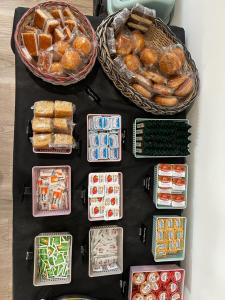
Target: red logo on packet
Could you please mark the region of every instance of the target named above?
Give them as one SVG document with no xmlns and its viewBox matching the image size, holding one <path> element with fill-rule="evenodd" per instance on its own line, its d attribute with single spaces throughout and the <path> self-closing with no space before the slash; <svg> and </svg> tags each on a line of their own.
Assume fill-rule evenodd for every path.
<svg viewBox="0 0 225 300">
<path fill-rule="evenodd" d="M 92 193 L 95 194 L 97 193 L 97 187 L 93 187 L 92 189 Z"/>
<path fill-rule="evenodd" d="M 180 185 L 180 186 L 185 184 L 185 180 L 182 178 L 174 178 L 173 180 L 174 184 L 179 185 Z"/>
<path fill-rule="evenodd" d="M 181 165 L 174 165 L 174 170 L 177 172 L 181 172 L 185 171 L 185 166 Z"/>
<path fill-rule="evenodd" d="M 99 213 L 99 209 L 100 208 L 96 207 L 94 209 L 94 214 L 98 214 Z"/>
<path fill-rule="evenodd" d="M 94 183 L 97 183 L 98 181 L 98 176 L 96 175 L 94 175 L 93 180 Z"/>
<path fill-rule="evenodd" d="M 113 215 L 113 211 L 110 209 L 108 212 L 108 217 L 112 217 Z"/>
<path fill-rule="evenodd" d="M 98 202 L 102 202 L 103 198 L 100 197 L 96 199 L 98 199 Z"/>
<path fill-rule="evenodd" d="M 111 205 L 115 205 L 116 203 L 116 199 L 115 198 L 111 198 Z"/>
<path fill-rule="evenodd" d="M 108 192 L 109 194 L 113 192 L 113 187 L 109 187 L 108 190 Z"/>
<path fill-rule="evenodd" d="M 110 182 L 112 182 L 112 176 L 110 175 L 107 176 L 107 181 Z"/>
</svg>

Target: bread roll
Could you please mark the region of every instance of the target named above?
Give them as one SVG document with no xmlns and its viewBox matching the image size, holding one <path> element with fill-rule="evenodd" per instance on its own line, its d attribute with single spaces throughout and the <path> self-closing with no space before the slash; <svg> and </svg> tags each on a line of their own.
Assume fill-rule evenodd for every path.
<svg viewBox="0 0 225 300">
<path fill-rule="evenodd" d="M 133 31 L 132 33 L 132 37 L 133 51 L 138 52 L 139 52 L 143 49 L 145 45 L 145 41 L 144 36 L 140 31 Z"/>
<path fill-rule="evenodd" d="M 132 50 L 132 42 L 131 37 L 122 33 L 118 35 L 116 39 L 116 50 L 118 55 L 120 55 L 124 56 L 130 54 Z"/>
<path fill-rule="evenodd" d="M 153 91 L 157 94 L 167 96 L 172 95 L 173 91 L 172 89 L 164 85 L 156 84 L 154 84 L 153 87 Z"/>
<path fill-rule="evenodd" d="M 188 95 L 193 91 L 194 85 L 194 80 L 192 78 L 188 78 L 183 84 L 181 84 L 175 92 L 175 95 L 179 97 L 184 97 Z"/>
<path fill-rule="evenodd" d="M 181 68 L 182 66 L 182 62 L 180 58 L 173 52 L 167 52 L 161 56 L 159 63 L 160 71 L 167 75 L 173 75 L 177 73 Z"/>
<path fill-rule="evenodd" d="M 73 146 L 74 142 L 73 136 L 68 134 L 54 134 L 53 142 L 53 146 L 65 147 L 69 146 Z"/>
<path fill-rule="evenodd" d="M 54 74 L 61 75 L 63 72 L 63 67 L 61 63 L 57 62 L 53 62 L 51 65 L 49 72 L 52 73 L 56 73 Z"/>
<path fill-rule="evenodd" d="M 166 106 L 170 107 L 168 106 L 173 106 L 177 105 L 178 101 L 178 99 L 177 98 L 172 96 L 168 97 L 159 96 L 155 96 L 154 98 L 155 102 L 159 105 Z"/>
<path fill-rule="evenodd" d="M 73 46 L 76 50 L 77 50 L 84 56 L 88 56 L 90 54 L 92 47 L 92 45 L 90 41 L 87 37 L 83 36 L 78 36 L 74 39 Z"/>
<path fill-rule="evenodd" d="M 140 56 L 141 62 L 145 65 L 147 66 L 156 64 L 158 61 L 158 54 L 156 50 L 148 48 L 144 48 L 141 53 Z"/>
<path fill-rule="evenodd" d="M 64 24 L 65 22 L 65 26 L 69 26 L 68 27 L 72 33 L 72 30 L 73 32 L 74 27 L 78 26 L 77 25 L 75 20 L 67 19 L 69 20 L 65 20 Z"/>
<path fill-rule="evenodd" d="M 165 84 L 167 83 L 167 79 L 163 76 L 155 72 L 147 71 L 143 71 L 141 74 L 146 78 L 156 83 L 161 84 Z"/>
<path fill-rule="evenodd" d="M 182 65 L 183 65 L 186 59 L 184 51 L 181 47 L 177 47 L 173 49 L 173 52 L 180 58 Z"/>
<path fill-rule="evenodd" d="M 65 17 L 69 17 L 68 18 L 73 20 L 74 18 L 75 20 L 75 17 L 73 13 L 72 12 L 69 7 L 67 7 L 63 10 L 63 14 Z"/>
<path fill-rule="evenodd" d="M 70 46 L 68 42 L 64 41 L 59 41 L 54 45 L 54 49 L 56 53 L 60 56 L 64 55 L 64 54 L 66 51 Z"/>
<path fill-rule="evenodd" d="M 74 70 L 78 68 L 79 68 L 82 63 L 82 61 L 79 53 L 78 52 L 78 51 L 72 49 L 68 49 L 64 54 L 64 55 L 62 56 L 61 63 L 64 68 L 68 70 Z"/>
<path fill-rule="evenodd" d="M 134 72 L 138 71 L 138 70 L 140 67 L 141 66 L 140 61 L 138 57 L 138 56 L 131 54 L 130 54 L 126 56 L 125 55 L 124 62 L 129 70 Z"/>
<path fill-rule="evenodd" d="M 188 79 L 188 76 L 184 74 L 182 74 L 180 75 L 174 76 L 168 80 L 168 87 L 172 88 L 173 89 L 177 89 L 183 82 L 184 84 L 184 81 Z"/>
<path fill-rule="evenodd" d="M 68 133 L 69 131 L 68 119 L 64 118 L 54 118 L 53 121 L 53 127 L 55 132 L 57 132 Z"/>
<path fill-rule="evenodd" d="M 151 92 L 149 91 L 145 88 L 139 84 L 133 84 L 132 87 L 140 94 L 146 98 L 150 99 L 152 96 Z"/>
</svg>

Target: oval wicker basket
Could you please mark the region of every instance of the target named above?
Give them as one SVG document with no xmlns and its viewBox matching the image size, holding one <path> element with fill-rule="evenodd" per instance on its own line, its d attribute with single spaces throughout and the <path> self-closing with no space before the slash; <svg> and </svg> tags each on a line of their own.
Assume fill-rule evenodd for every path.
<svg viewBox="0 0 225 300">
<path fill-rule="evenodd" d="M 113 82 L 117 89 L 119 89 L 124 96 L 128 98 L 139 107 L 148 112 L 150 112 L 156 115 L 173 115 L 182 111 L 186 110 L 194 101 L 198 93 L 199 87 L 199 82 L 198 71 L 196 67 L 195 63 L 192 58 L 186 47 L 183 45 L 184 50 L 186 55 L 187 63 L 187 67 L 188 71 L 192 71 L 195 75 L 195 87 L 191 94 L 183 100 L 179 102 L 176 106 L 172 107 L 161 106 L 157 104 L 152 100 L 146 98 L 142 96 L 137 92 L 129 85 L 128 86 L 127 81 L 120 73 L 120 71 L 116 65 L 114 64 L 109 52 L 107 42 L 107 29 L 111 24 L 114 18 L 119 12 L 118 12 L 106 17 L 98 27 L 96 32 L 98 40 L 98 45 L 99 53 L 98 58 L 101 64 L 103 69 L 108 76 Z M 151 42 L 158 48 L 165 47 L 176 44 L 183 44 L 173 33 L 168 26 L 163 23 L 159 18 L 155 18 L 151 27 L 151 34 L 152 38 Z"/>
<path fill-rule="evenodd" d="M 25 13 L 17 24 L 14 36 L 16 48 L 19 55 L 21 59 L 28 69 L 36 76 L 46 81 L 55 85 L 62 85 L 64 86 L 76 83 L 83 79 L 89 74 L 93 67 L 95 63 L 97 55 L 97 40 L 95 32 L 91 24 L 84 14 L 82 14 L 79 10 L 65 2 L 50 1 L 38 5 L 31 8 Z M 93 45 L 88 64 L 85 65 L 80 71 L 75 74 L 71 75 L 64 75 L 66 76 L 49 74 L 40 71 L 37 67 L 28 60 L 22 50 L 22 44 L 21 33 L 24 27 L 30 19 L 36 8 L 49 8 L 54 6 L 69 7 L 75 16 L 82 24 L 85 30 Z"/>
</svg>

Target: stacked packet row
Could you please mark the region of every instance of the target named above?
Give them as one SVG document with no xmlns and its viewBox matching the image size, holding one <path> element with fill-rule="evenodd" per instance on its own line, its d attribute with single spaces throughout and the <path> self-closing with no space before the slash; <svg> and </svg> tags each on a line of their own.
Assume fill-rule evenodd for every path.
<svg viewBox="0 0 225 300">
<path fill-rule="evenodd" d="M 33 167 L 32 171 L 33 189 L 33 216 L 42 216 L 69 214 L 71 209 L 70 186 L 70 166 L 57 166 L 55 167 Z"/>
<path fill-rule="evenodd" d="M 163 266 L 139 266 L 131 267 L 130 278 L 129 296 L 128 299 L 131 300 L 182 300 L 183 298 L 184 278 L 185 274 L 184 270 L 174 265 Z"/>
<path fill-rule="evenodd" d="M 75 144 L 74 139 L 72 134 L 74 128 L 73 119 L 73 115 L 75 107 L 71 102 L 59 100 L 52 101 L 46 100 L 42 100 L 34 103 L 33 109 L 34 111 L 34 117 L 32 121 L 32 127 L 33 133 L 32 142 L 34 149 L 38 149 L 61 148 L 72 148 Z"/>
<path fill-rule="evenodd" d="M 189 145 L 190 141 L 188 138 L 191 134 L 188 130 L 192 127 L 189 125 L 187 120 L 156 120 L 150 119 L 146 120 L 136 119 L 135 126 L 135 147 L 134 151 L 135 155 L 140 155 L 143 157 L 184 157 L 190 154 L 189 151 Z"/>
<path fill-rule="evenodd" d="M 188 172 L 188 168 L 186 164 L 158 164 L 155 168 L 154 194 L 154 201 L 157 208 L 173 208 L 182 209 L 186 207 L 187 197 Z"/>
<path fill-rule="evenodd" d="M 111 172 L 109 173 L 90 173 L 89 176 L 88 192 L 89 212 L 89 220 L 91 221 L 106 220 L 104 221 L 114 220 L 119 220 L 122 216 L 122 173 L 116 172 Z"/>
<path fill-rule="evenodd" d="M 42 236 L 37 238 L 38 240 L 37 249 L 35 249 L 38 254 L 38 276 L 40 281 L 45 280 L 43 281 L 50 280 L 58 280 L 67 279 L 69 276 L 71 271 L 70 268 L 71 261 L 70 260 L 71 245 L 72 241 L 70 235 L 54 235 L 50 236 Z"/>
<path fill-rule="evenodd" d="M 88 162 L 107 161 L 117 161 L 121 160 L 121 115 L 87 115 L 88 137 Z"/>
<path fill-rule="evenodd" d="M 38 7 L 23 27 L 21 35 L 22 49 L 26 57 L 32 65 L 38 68 L 38 70 L 51 76 L 65 76 L 72 75 L 76 76 L 77 73 L 89 63 L 91 56 L 93 50 L 96 46 L 84 27 L 81 21 L 77 17 L 75 13 L 69 7 L 57 6 L 52 5 L 47 7 Z"/>
<path fill-rule="evenodd" d="M 185 249 L 186 227 L 186 218 L 177 216 L 153 216 L 153 230 L 152 247 L 152 251 L 154 258 L 155 262 L 162 261 L 180 261 L 184 259 L 185 255 Z"/>
<path fill-rule="evenodd" d="M 123 228 L 115 226 L 109 227 L 100 227 L 92 228 L 89 233 L 89 244 L 90 250 L 89 248 L 90 253 L 89 258 L 89 276 L 92 277 L 103 276 L 122 273 L 123 269 L 123 261 L 122 263 L 123 255 Z"/>
</svg>

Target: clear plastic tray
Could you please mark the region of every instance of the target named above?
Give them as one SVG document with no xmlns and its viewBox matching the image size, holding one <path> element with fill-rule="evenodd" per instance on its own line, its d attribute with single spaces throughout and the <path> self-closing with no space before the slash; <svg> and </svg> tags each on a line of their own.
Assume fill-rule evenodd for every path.
<svg viewBox="0 0 225 300">
<path fill-rule="evenodd" d="M 174 264 L 168 265 L 170 264 L 166 265 L 151 265 L 135 266 L 131 266 L 130 269 L 129 287 L 128 292 L 128 300 L 132 300 L 132 295 L 133 285 L 132 280 L 134 272 L 135 273 L 139 273 L 144 272 L 142 273 L 157 272 L 169 272 L 174 271 L 172 272 L 178 271 L 182 272 L 183 275 L 182 280 L 179 284 L 180 287 L 181 299 L 184 299 L 184 295 L 183 297 L 184 291 L 184 286 L 185 274 L 185 270 Z"/>
<path fill-rule="evenodd" d="M 122 119 L 120 115 L 116 114 L 88 114 L 87 117 L 87 158 L 88 162 L 95 162 L 93 163 L 100 162 L 117 162 L 121 161 L 122 157 L 122 133 L 121 135 L 122 129 L 121 131 L 122 125 Z M 90 156 L 89 155 L 89 149 L 90 145 L 89 140 L 89 132 L 94 130 L 90 130 L 89 127 L 91 120 L 94 116 L 96 116 L 111 117 L 116 116 L 120 118 L 120 129 L 118 129 L 119 141 L 119 158 L 114 160 L 112 159 L 107 159 L 91 160 Z M 111 131 L 109 130 L 108 130 L 109 132 Z M 96 131 L 97 133 L 97 130 Z"/>
<path fill-rule="evenodd" d="M 120 193 L 120 206 L 119 217 L 115 220 L 118 220 L 122 218 L 123 216 L 123 174 L 120 172 L 99 172 L 97 173 L 89 173 L 88 186 L 90 186 L 90 176 L 94 175 L 95 174 L 103 174 L 118 173 L 119 177 Z M 95 218 L 90 216 L 90 198 L 88 194 L 88 217 L 89 221 L 100 221 L 104 220 L 107 221 L 111 221 L 109 220 L 104 219 L 104 217 Z M 88 187 L 88 191 L 89 193 L 89 189 Z"/>
<path fill-rule="evenodd" d="M 112 275 L 121 274 L 123 271 L 123 228 L 121 227 L 116 226 L 112 225 L 113 226 L 106 226 L 92 227 L 89 232 L 89 277 L 96 277 Z M 91 261 L 92 256 L 92 252 L 91 245 L 93 232 L 101 230 L 105 230 L 103 229 L 116 229 L 118 232 L 117 243 L 118 241 L 118 260 L 117 265 L 118 263 L 119 268 L 109 271 L 98 271 L 100 272 L 93 271 Z"/>
<path fill-rule="evenodd" d="M 136 126 L 137 122 L 144 121 L 165 121 L 173 121 L 184 122 L 188 124 L 189 124 L 189 120 L 185 119 L 159 119 L 141 118 L 136 118 L 133 124 L 133 154 L 135 157 L 136 158 L 160 158 L 177 157 L 186 157 L 184 156 L 155 156 L 143 155 L 136 153 L 136 142 L 137 144 L 136 137 Z"/>
<path fill-rule="evenodd" d="M 64 165 L 62 166 L 34 166 L 32 169 L 32 212 L 34 217 L 59 216 L 62 215 L 67 215 L 71 213 L 71 167 L 68 165 Z M 62 169 L 66 172 L 67 176 L 66 184 L 67 192 L 67 200 L 68 206 L 66 209 L 62 210 L 54 210 L 50 211 L 50 210 L 46 211 L 42 211 L 38 209 L 38 199 L 37 182 L 37 178 L 39 175 L 41 169 Z"/>
<path fill-rule="evenodd" d="M 157 191 L 158 185 L 157 187 L 158 180 L 158 176 L 159 164 L 154 167 L 154 179 L 153 196 L 153 202 L 154 202 L 157 209 L 185 209 L 187 206 L 187 199 L 188 181 L 188 165 L 186 164 L 181 164 L 184 165 L 186 168 L 186 172 L 185 176 L 186 184 L 186 188 L 184 192 L 185 198 L 185 206 L 176 206 L 176 207 L 171 205 L 171 206 L 162 205 L 158 204 L 157 197 Z"/>
<path fill-rule="evenodd" d="M 54 232 L 50 233 L 42 233 L 35 237 L 34 244 L 34 263 L 33 282 L 34 286 L 42 286 L 53 285 L 68 284 L 71 282 L 72 264 L 72 247 L 73 239 L 72 235 L 67 232 L 53 233 Z M 38 251 L 38 247 L 39 239 L 42 237 L 53 237 L 56 236 L 63 236 L 70 237 L 70 249 L 68 265 L 69 269 L 69 274 L 67 278 L 49 279 L 42 279 L 39 277 L 38 268 L 38 258 L 39 260 Z"/>
<path fill-rule="evenodd" d="M 188 218 L 179 216 L 171 215 L 164 215 L 156 216 L 157 215 L 153 216 L 153 221 L 152 240 L 152 253 L 154 257 L 155 262 L 162 262 L 179 261 L 183 261 L 185 258 L 185 249 L 186 231 L 186 227 L 187 219 Z M 157 220 L 161 218 L 166 219 L 166 218 L 169 219 L 180 218 L 184 220 L 184 231 L 183 229 L 184 235 L 184 240 L 183 251 L 178 252 L 178 254 L 176 254 L 172 255 L 172 254 L 159 258 L 157 258 L 156 253 L 156 244 L 157 226 Z"/>
</svg>

